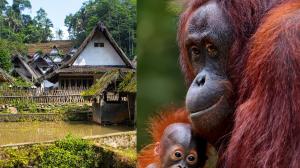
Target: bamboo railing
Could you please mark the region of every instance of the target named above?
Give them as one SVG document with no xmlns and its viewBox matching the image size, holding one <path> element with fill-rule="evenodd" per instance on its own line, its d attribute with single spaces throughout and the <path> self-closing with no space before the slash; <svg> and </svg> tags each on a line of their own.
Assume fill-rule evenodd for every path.
<svg viewBox="0 0 300 168">
<path fill-rule="evenodd" d="M 8 104 L 14 101 L 26 101 L 38 103 L 44 104 L 42 103 L 53 103 L 57 104 L 72 103 L 85 103 L 90 102 L 81 96 L 81 92 L 87 89 L 83 88 L 69 88 L 65 90 L 53 90 L 43 91 L 36 89 L 21 89 L 11 88 L 7 88 L 5 89 L 0 89 L 0 104 Z"/>
</svg>

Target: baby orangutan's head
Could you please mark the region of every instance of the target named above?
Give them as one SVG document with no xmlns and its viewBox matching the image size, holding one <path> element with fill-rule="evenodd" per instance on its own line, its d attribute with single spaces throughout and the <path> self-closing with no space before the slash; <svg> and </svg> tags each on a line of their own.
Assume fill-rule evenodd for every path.
<svg viewBox="0 0 300 168">
<path fill-rule="evenodd" d="M 165 130 L 160 142 L 157 142 L 155 149 L 155 154 L 160 156 L 160 166 L 164 168 L 198 168 L 204 166 L 206 159 L 206 143 L 203 143 L 201 139 L 192 134 L 191 128 L 191 124 L 181 123 L 175 123 L 168 126 Z"/>
</svg>

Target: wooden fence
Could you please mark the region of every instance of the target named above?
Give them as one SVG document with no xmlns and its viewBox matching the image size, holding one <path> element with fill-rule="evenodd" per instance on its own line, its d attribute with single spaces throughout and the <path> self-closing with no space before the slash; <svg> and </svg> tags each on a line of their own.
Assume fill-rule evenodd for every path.
<svg viewBox="0 0 300 168">
<path fill-rule="evenodd" d="M 87 103 L 90 101 L 85 99 L 81 96 L 81 92 L 85 90 L 86 89 L 80 88 L 76 88 L 65 90 L 53 90 L 43 91 L 35 89 L 30 89 L 26 90 L 22 89 L 14 89 L 8 88 L 10 89 L 1 89 L 0 92 L 0 104 L 9 104 L 13 102 L 20 101 L 25 101 L 39 103 L 52 103 L 56 104 L 73 103 Z"/>
</svg>

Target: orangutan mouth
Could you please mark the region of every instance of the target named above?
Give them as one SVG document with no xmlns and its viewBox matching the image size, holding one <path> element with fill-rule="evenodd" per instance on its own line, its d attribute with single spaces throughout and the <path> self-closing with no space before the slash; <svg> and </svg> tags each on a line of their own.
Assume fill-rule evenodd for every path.
<svg viewBox="0 0 300 168">
<path fill-rule="evenodd" d="M 222 104 L 224 97 L 225 96 L 221 96 L 217 102 L 205 109 L 198 111 L 190 111 L 190 116 L 193 117 L 194 117 L 206 114 L 207 113 L 217 110 L 219 107 L 220 109 L 220 105 Z"/>
</svg>

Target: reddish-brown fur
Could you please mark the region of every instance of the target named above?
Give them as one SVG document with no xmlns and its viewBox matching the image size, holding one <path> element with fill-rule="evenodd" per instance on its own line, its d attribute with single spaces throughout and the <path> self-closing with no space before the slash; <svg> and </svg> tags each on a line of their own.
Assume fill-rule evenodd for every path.
<svg viewBox="0 0 300 168">
<path fill-rule="evenodd" d="M 144 168 L 148 166 L 149 164 L 154 163 L 160 164 L 160 161 L 157 155 L 154 154 L 155 145 L 158 141 L 159 143 L 163 135 L 165 128 L 172 124 L 177 123 L 186 123 L 190 124 L 189 116 L 187 112 L 183 109 L 178 109 L 176 110 L 169 110 L 169 112 L 165 112 L 161 113 L 154 117 L 150 120 L 149 132 L 151 135 L 152 141 L 153 143 L 149 145 L 142 149 L 143 150 L 139 153 L 138 160 L 138 167 L 140 168 Z"/>
<path fill-rule="evenodd" d="M 235 99 L 237 99 L 235 117 L 235 125 L 232 133 L 232 137 L 221 161 L 220 167 L 237 168 L 259 168 L 263 167 L 274 168 L 300 167 L 300 53 L 300 2 L 295 0 L 287 0 L 283 2 L 283 0 L 272 1 L 264 0 L 218 0 L 218 2 L 228 15 L 235 32 L 235 41 L 232 46 L 230 56 L 228 74 L 236 92 Z M 181 51 L 181 62 L 183 70 L 189 83 L 191 82 L 195 75 L 189 62 L 184 44 L 185 32 L 188 20 L 194 10 L 203 4 L 206 0 L 193 0 L 188 5 L 184 13 L 182 14 L 178 36 L 179 44 Z"/>
</svg>

